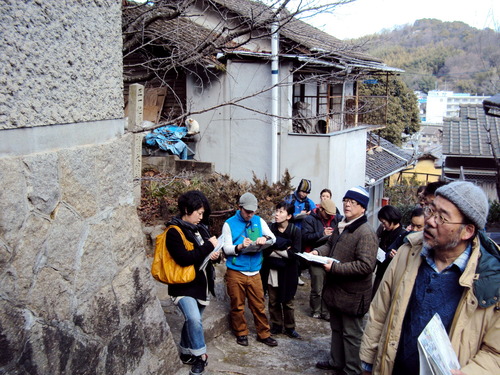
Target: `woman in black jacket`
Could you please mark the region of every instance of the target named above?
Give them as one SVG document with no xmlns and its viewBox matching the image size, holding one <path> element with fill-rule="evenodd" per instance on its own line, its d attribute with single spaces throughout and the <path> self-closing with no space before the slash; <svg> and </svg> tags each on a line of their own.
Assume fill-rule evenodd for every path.
<svg viewBox="0 0 500 375">
<path fill-rule="evenodd" d="M 294 305 L 293 301 L 296 293 L 298 280 L 298 270 L 296 256 L 295 254 L 301 250 L 301 230 L 289 221 L 292 220 L 294 212 L 294 206 L 283 201 L 276 206 L 275 217 L 275 222 L 269 225 L 271 230 L 276 237 L 276 243 L 271 247 L 264 250 L 264 261 L 261 270 L 261 274 L 264 288 L 267 289 L 269 297 L 269 311 L 271 323 L 271 333 L 274 334 L 284 333 L 291 338 L 301 339 L 301 336 L 295 331 L 296 326 L 294 314 Z"/>
<path fill-rule="evenodd" d="M 199 191 L 188 191 L 178 198 L 179 215 L 175 217 L 167 224 L 166 245 L 168 251 L 176 263 L 184 267 L 194 265 L 196 272 L 194 280 L 188 283 L 176 284 L 169 284 L 168 291 L 175 305 L 179 307 L 185 319 L 181 334 L 180 345 L 180 357 L 183 363 L 192 365 L 190 375 L 202 375 L 207 364 L 206 346 L 202 324 L 202 314 L 208 303 L 207 288 L 214 296 L 214 268 L 210 261 L 204 267 L 200 267 L 208 256 L 212 262 L 220 258 L 220 251 L 214 252 L 218 242 L 215 236 L 209 237 L 208 229 L 201 221 L 209 215 L 210 207 L 207 198 Z"/>
<path fill-rule="evenodd" d="M 372 295 L 374 296 L 385 272 L 392 258 L 390 255 L 391 251 L 396 245 L 401 243 L 403 239 L 408 233 L 401 224 L 402 216 L 400 210 L 395 207 L 390 205 L 386 205 L 379 210 L 378 214 L 378 218 L 381 223 L 381 227 L 378 229 L 377 234 L 379 238 L 379 248 L 383 250 L 386 254 L 385 260 L 382 262 L 377 261 L 377 266 Z"/>
</svg>

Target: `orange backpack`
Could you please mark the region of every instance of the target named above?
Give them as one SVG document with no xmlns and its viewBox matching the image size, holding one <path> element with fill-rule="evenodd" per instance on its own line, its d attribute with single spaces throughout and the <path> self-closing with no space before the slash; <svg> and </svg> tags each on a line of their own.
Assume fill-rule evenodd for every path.
<svg viewBox="0 0 500 375">
<path fill-rule="evenodd" d="M 166 235 L 168 231 L 172 229 L 177 230 L 181 237 L 187 251 L 190 251 L 194 249 L 193 243 L 188 241 L 181 229 L 177 226 L 171 225 L 166 228 L 165 231 L 156 237 L 154 259 L 152 265 L 151 272 L 154 278 L 159 281 L 168 284 L 174 284 L 187 283 L 194 280 L 196 273 L 194 265 L 183 267 L 177 264 L 171 256 L 166 246 Z"/>
</svg>

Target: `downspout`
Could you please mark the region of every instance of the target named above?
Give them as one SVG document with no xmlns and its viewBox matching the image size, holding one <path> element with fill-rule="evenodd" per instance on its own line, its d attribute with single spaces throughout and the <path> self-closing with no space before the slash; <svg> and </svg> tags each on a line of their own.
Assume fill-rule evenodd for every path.
<svg viewBox="0 0 500 375">
<path fill-rule="evenodd" d="M 344 130 L 346 123 L 347 115 L 346 117 L 345 106 L 345 85 L 346 81 L 344 79 L 342 83 L 341 103 L 341 130 Z"/>
<path fill-rule="evenodd" d="M 272 153 L 271 170 L 271 182 L 273 183 L 278 182 L 278 133 L 279 99 L 279 91 L 278 87 L 279 73 L 279 62 L 278 58 L 279 48 L 279 35 L 278 31 L 279 25 L 278 21 L 278 16 L 276 16 L 276 20 L 271 24 L 271 69 L 272 87 L 271 91 L 272 97 L 272 106 L 271 110 L 272 114 L 271 141 L 272 142 L 271 149 Z"/>
<path fill-rule="evenodd" d="M 354 122 L 354 126 L 357 127 L 358 125 L 359 117 L 358 119 L 359 113 L 359 82 L 357 79 L 355 82 L 355 111 Z"/>
</svg>

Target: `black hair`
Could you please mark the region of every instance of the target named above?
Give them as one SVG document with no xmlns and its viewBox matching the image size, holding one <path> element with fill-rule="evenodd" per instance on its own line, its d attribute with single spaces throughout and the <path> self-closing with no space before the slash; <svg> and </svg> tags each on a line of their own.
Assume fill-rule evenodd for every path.
<svg viewBox="0 0 500 375">
<path fill-rule="evenodd" d="M 281 209 L 279 208 L 284 208 L 287 213 L 293 217 L 295 210 L 295 206 L 284 201 L 280 201 L 276 206 L 276 210 Z"/>
<path fill-rule="evenodd" d="M 178 199 L 178 208 L 181 216 L 184 215 L 191 215 L 195 211 L 203 207 L 205 211 L 203 216 L 202 223 L 207 225 L 208 221 L 211 211 L 209 203 L 206 197 L 201 191 L 197 190 L 193 190 L 183 193 Z"/>
<path fill-rule="evenodd" d="M 325 192 L 329 193 L 330 195 L 330 197 L 332 197 L 332 193 L 330 189 L 326 188 L 325 188 L 321 190 L 320 195 L 320 196 Z"/>
<path fill-rule="evenodd" d="M 422 185 L 418 187 L 417 190 L 417 196 L 424 192 L 426 188 L 426 186 L 424 185 Z"/>
<path fill-rule="evenodd" d="M 416 208 L 411 212 L 410 219 L 414 217 L 423 216 L 424 216 L 423 208 L 419 207 L 417 208 Z"/>
<path fill-rule="evenodd" d="M 385 220 L 389 222 L 394 224 L 398 223 L 398 225 L 401 221 L 402 217 L 400 210 L 395 207 L 390 205 L 386 205 L 379 210 L 377 215 L 379 220 Z"/>
<path fill-rule="evenodd" d="M 437 182 L 432 182 L 427 185 L 426 185 L 425 189 L 423 193 L 424 196 L 435 195 L 436 190 L 441 187 L 447 184 L 447 182 L 445 181 L 435 181 Z"/>
</svg>

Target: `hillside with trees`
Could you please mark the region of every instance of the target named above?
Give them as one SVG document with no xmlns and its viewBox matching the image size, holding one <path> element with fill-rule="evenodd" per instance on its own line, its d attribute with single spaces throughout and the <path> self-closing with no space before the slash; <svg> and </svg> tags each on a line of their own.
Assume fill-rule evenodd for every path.
<svg viewBox="0 0 500 375">
<path fill-rule="evenodd" d="M 479 30 L 459 21 L 451 22 L 444 22 L 434 19 L 419 19 L 412 25 L 406 25 L 390 30 L 353 40 L 355 44 L 360 45 L 363 51 L 380 58 L 388 65 L 406 70 L 402 78 L 410 89 L 426 92 L 437 89 L 458 92 L 463 92 L 480 95 L 494 95 L 500 91 L 500 33 L 490 29 Z"/>
</svg>

